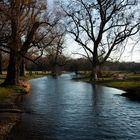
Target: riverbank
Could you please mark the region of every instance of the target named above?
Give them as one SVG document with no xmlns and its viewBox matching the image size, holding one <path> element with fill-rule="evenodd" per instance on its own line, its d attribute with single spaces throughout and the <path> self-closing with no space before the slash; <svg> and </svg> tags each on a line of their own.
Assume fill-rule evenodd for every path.
<svg viewBox="0 0 140 140">
<path fill-rule="evenodd" d="M 130 99 L 140 101 L 140 74 L 136 74 L 131 73 L 127 74 L 127 78 L 125 79 L 114 79 L 116 78 L 109 76 L 111 77 L 107 77 L 99 78 L 97 79 L 96 84 L 98 84 L 99 85 L 103 85 L 109 87 L 120 89 L 124 91 L 124 93 L 122 93 L 122 96 L 128 97 Z M 89 76 L 90 75 L 84 74 L 82 72 L 82 76 L 81 74 L 73 78 L 76 80 L 80 80 L 91 83 L 91 84 L 95 84 L 96 83 L 91 82 Z"/>
<path fill-rule="evenodd" d="M 4 87 L 0 87 L 0 140 L 4 140 L 6 138 L 7 134 L 9 134 L 11 130 L 16 124 L 19 120 L 20 122 L 20 115 L 23 111 L 16 105 L 16 101 L 24 94 L 25 94 L 29 93 L 30 89 L 30 84 L 29 86 L 28 80 L 31 79 L 37 78 L 47 75 L 45 74 L 36 74 L 38 75 L 32 74 L 34 75 L 26 75 L 25 77 L 21 77 L 20 82 L 18 86 Z M 2 83 L 4 81 L 5 77 L 5 75 L 0 75 L 0 83 Z"/>
<path fill-rule="evenodd" d="M 121 96 L 123 96 L 127 97 L 132 100 L 140 101 L 140 81 L 112 81 L 114 82 L 111 82 L 101 83 L 105 86 L 111 87 L 123 90 L 124 91 L 126 92 L 121 94 L 123 95 Z"/>
<path fill-rule="evenodd" d="M 19 95 L 19 93 L 18 93 L 16 88 L 14 87 L 5 88 L 1 87 L 0 90 L 0 140 L 3 140 L 6 136 L 11 130 L 15 124 L 19 121 L 20 117 L 20 113 L 19 113 L 20 111 L 18 107 L 16 105 L 16 100 Z"/>
</svg>

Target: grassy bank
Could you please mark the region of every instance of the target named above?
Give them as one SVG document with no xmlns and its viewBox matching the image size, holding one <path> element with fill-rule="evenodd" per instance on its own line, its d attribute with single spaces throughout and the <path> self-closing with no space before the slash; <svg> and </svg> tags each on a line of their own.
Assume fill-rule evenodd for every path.
<svg viewBox="0 0 140 140">
<path fill-rule="evenodd" d="M 9 133 L 12 128 L 16 123 L 19 119 L 19 115 L 18 113 L 14 113 L 6 111 L 8 109 L 10 109 L 12 112 L 12 109 L 17 109 L 17 107 L 15 103 L 16 98 L 17 94 L 17 92 L 15 91 L 17 91 L 16 87 L 7 87 L 9 88 L 0 87 L 0 140 L 3 140 L 5 136 Z"/>
<path fill-rule="evenodd" d="M 120 89 L 125 91 L 127 92 L 122 95 L 128 97 L 132 99 L 139 100 L 140 102 L 140 74 L 137 74 L 125 72 L 126 73 L 122 72 L 111 72 L 109 73 L 111 74 L 107 74 L 110 72 L 107 72 L 106 72 L 104 77 L 100 78 L 97 79 L 96 84 L 98 84 L 106 86 Z M 90 82 L 89 79 L 89 74 L 87 73 L 85 73 L 80 74 L 73 79 L 85 81 L 86 82 Z M 119 79 L 120 77 L 118 78 L 113 76 L 115 75 L 120 75 L 118 74 L 125 75 L 125 78 L 123 79 Z M 112 73 L 113 73 L 115 74 L 113 75 Z"/>
<path fill-rule="evenodd" d="M 26 74 L 26 76 L 20 78 L 20 82 L 18 86 L 2 87 L 0 87 L 0 140 L 3 140 L 7 134 L 11 131 L 12 127 L 16 124 L 17 121 L 19 121 L 20 113 L 22 112 L 16 105 L 16 101 L 17 97 L 26 93 L 29 93 L 30 89 L 30 84 L 29 86 L 28 80 L 41 77 L 47 75 L 47 73 L 38 72 L 34 72 L 31 74 Z M 0 85 L 3 81 L 4 83 L 5 76 L 6 78 L 6 73 L 2 74 L 4 75 L 0 75 Z"/>
<path fill-rule="evenodd" d="M 9 98 L 14 95 L 16 94 L 14 93 L 19 94 L 24 93 L 28 93 L 30 89 L 30 84 L 29 86 L 28 80 L 42 77 L 47 75 L 50 73 L 45 73 L 47 72 L 43 73 L 38 71 L 39 72 L 32 72 L 32 74 L 30 74 L 26 72 L 26 75 L 21 77 L 20 76 L 20 81 L 18 86 L 4 87 L 0 87 L 0 102 L 7 100 L 7 98 Z M 6 76 L 6 72 L 3 72 L 3 75 L 0 75 L 0 84 L 3 83 Z"/>
<path fill-rule="evenodd" d="M 107 82 L 101 83 L 106 86 L 120 89 L 125 91 L 127 93 L 123 93 L 122 96 L 124 96 L 134 100 L 140 101 L 140 81 L 136 80 L 138 81 L 130 81 L 124 80 L 126 81 L 117 81 Z"/>
</svg>

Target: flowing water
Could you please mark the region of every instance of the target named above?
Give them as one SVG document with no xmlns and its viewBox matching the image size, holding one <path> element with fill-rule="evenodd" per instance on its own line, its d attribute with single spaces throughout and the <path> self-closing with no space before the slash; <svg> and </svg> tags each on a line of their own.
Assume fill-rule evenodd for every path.
<svg viewBox="0 0 140 140">
<path fill-rule="evenodd" d="M 88 83 L 73 81 L 71 78 L 73 74 L 64 74 L 56 79 L 50 76 L 32 80 L 30 81 L 31 87 L 31 94 L 25 95 L 19 105 L 24 109 L 27 110 L 27 113 L 22 113 L 21 120 L 16 126 L 11 133 L 9 139 L 14 140 L 140 140 L 140 102 L 134 102 L 124 97 L 120 96 L 123 92 L 123 91 L 111 88 L 100 86 L 94 86 Z"/>
</svg>

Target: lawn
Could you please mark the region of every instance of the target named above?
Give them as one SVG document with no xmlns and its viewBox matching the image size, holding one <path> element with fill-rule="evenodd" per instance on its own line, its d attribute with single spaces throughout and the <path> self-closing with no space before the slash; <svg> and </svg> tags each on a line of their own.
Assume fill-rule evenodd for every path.
<svg viewBox="0 0 140 140">
<path fill-rule="evenodd" d="M 22 77 L 20 77 L 20 82 L 18 86 L 4 87 L 0 87 L 0 102 L 3 102 L 8 101 L 6 100 L 12 98 L 12 96 L 17 94 L 20 93 L 20 94 L 23 93 L 29 93 L 30 89 L 30 86 L 28 82 L 26 81 L 28 80 L 41 77 L 46 75 L 47 73 L 46 74 L 41 72 L 33 72 L 32 75 L 26 74 L 26 76 Z M 3 82 L 6 76 L 6 74 L 4 71 L 2 75 L 0 75 L 0 84 Z"/>
<path fill-rule="evenodd" d="M 136 88 L 140 87 L 140 74 L 136 74 L 128 72 L 123 72 L 117 71 L 119 72 L 115 71 L 116 72 L 112 71 L 106 71 L 108 72 L 103 72 L 103 75 L 105 75 L 104 77 L 100 78 L 97 79 L 96 84 L 101 84 L 103 85 L 112 87 L 117 88 L 123 89 Z M 76 79 L 89 82 L 89 74 L 85 74 L 84 76 L 84 71 L 81 76 L 81 74 L 75 77 L 74 79 Z M 126 78 L 121 80 L 119 79 L 113 77 L 113 74 L 117 75 L 121 74 L 127 75 L 126 76 Z"/>
<path fill-rule="evenodd" d="M 136 81 L 113 81 L 115 82 L 110 82 L 104 83 L 105 85 L 118 88 L 133 88 L 140 87 L 140 81 L 134 82 Z"/>
<path fill-rule="evenodd" d="M 0 102 L 4 102 L 8 100 L 6 99 L 9 99 L 13 97 L 15 94 L 16 96 L 16 94 L 18 90 L 18 88 L 14 87 L 9 87 L 3 88 L 5 87 L 0 87 Z"/>
<path fill-rule="evenodd" d="M 104 80 L 99 79 L 99 82 L 103 83 L 105 85 L 118 88 L 125 88 L 123 89 L 130 88 L 136 88 L 140 87 L 140 74 L 126 73 L 127 76 L 126 79 L 122 80 L 113 79 L 112 77 L 103 79 Z"/>
</svg>

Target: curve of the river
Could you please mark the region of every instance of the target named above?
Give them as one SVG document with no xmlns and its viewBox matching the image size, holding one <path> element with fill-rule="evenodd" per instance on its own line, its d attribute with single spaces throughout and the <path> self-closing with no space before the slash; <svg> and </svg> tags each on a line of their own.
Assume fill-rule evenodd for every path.
<svg viewBox="0 0 140 140">
<path fill-rule="evenodd" d="M 30 81 L 31 87 L 31 93 L 23 97 L 23 99 L 19 105 L 30 113 L 22 113 L 21 120 L 13 130 L 10 135 L 9 139 L 16 140 L 140 140 L 140 102 L 134 102 L 124 97 L 120 96 L 123 91 L 111 88 L 99 86 L 94 86 L 88 83 L 83 82 L 79 82 L 71 80 L 72 74 L 64 74 L 59 77 L 55 79 L 50 76 L 32 80 Z"/>
</svg>

